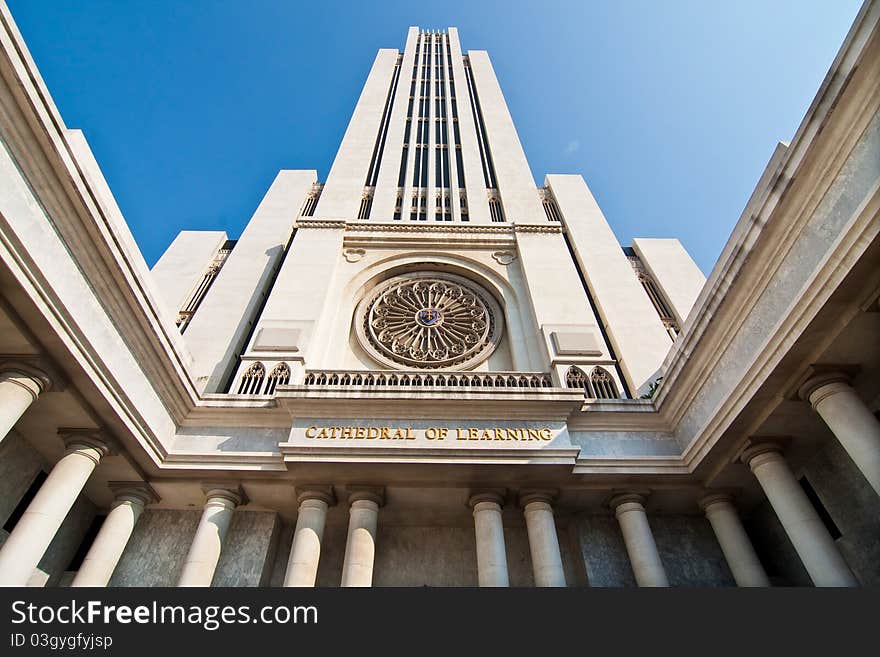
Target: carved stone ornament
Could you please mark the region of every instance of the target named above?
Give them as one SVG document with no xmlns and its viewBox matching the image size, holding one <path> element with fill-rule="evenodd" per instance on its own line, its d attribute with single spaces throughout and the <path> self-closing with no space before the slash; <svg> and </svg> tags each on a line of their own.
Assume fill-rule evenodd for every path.
<svg viewBox="0 0 880 657">
<path fill-rule="evenodd" d="M 494 259 L 500 264 L 505 266 L 510 264 L 517 259 L 517 255 L 514 251 L 497 251 L 492 254 L 493 259 Z"/>
<path fill-rule="evenodd" d="M 379 285 L 359 303 L 356 317 L 358 338 L 366 351 L 382 364 L 395 368 L 444 369 L 465 369 L 485 360 L 496 348 L 502 333 L 502 314 L 498 305 L 490 294 L 469 280 L 451 274 L 435 272 L 421 272 L 395 277 Z"/>
<path fill-rule="evenodd" d="M 344 250 L 343 255 L 346 261 L 350 263 L 356 262 L 362 259 L 366 253 L 364 249 L 360 248 L 348 248 Z"/>
</svg>

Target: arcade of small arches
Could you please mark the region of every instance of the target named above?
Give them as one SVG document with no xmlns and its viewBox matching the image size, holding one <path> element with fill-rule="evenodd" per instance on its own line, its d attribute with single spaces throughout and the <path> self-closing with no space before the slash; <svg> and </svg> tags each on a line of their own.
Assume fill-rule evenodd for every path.
<svg viewBox="0 0 880 657">
<path fill-rule="evenodd" d="M 289 365 L 284 362 L 279 362 L 266 377 L 266 366 L 261 361 L 256 361 L 243 373 L 238 389 L 237 394 L 257 395 L 259 394 L 270 395 L 274 393 L 278 385 L 285 385 L 290 382 L 291 372 Z"/>
<path fill-rule="evenodd" d="M 417 371 L 375 371 L 317 370 L 306 373 L 303 382 L 304 386 L 357 387 L 425 387 L 448 388 L 508 388 L 529 389 L 552 388 L 554 384 L 549 373 L 498 372 L 446 372 L 428 373 Z M 591 399 L 616 399 L 620 397 L 615 381 L 609 372 L 600 366 L 593 367 L 589 374 L 577 366 L 570 366 L 566 373 L 565 384 L 566 388 L 583 389 L 585 397 Z M 275 393 L 277 386 L 290 383 L 290 367 L 284 362 L 277 364 L 267 378 L 265 365 L 257 360 L 242 375 L 237 394 L 270 395 Z"/>
</svg>

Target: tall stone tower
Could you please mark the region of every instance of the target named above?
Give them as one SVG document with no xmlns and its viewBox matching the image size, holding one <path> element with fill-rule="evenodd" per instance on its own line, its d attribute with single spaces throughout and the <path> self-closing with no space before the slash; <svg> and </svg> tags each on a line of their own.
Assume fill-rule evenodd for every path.
<svg viewBox="0 0 880 657">
<path fill-rule="evenodd" d="M 277 384 L 309 382 L 367 371 L 526 373 L 548 375 L 553 386 L 582 387 L 591 398 L 636 398 L 649 387 L 705 280 L 677 240 L 640 239 L 622 249 L 580 175 L 548 175 L 537 188 L 487 52 L 462 52 L 457 30 L 424 31 L 411 27 L 404 50 L 379 50 L 325 183 L 317 184 L 315 171 L 282 171 L 236 243 L 215 232 L 182 232 L 153 270 L 183 330 L 204 393 L 271 394 Z"/>
</svg>

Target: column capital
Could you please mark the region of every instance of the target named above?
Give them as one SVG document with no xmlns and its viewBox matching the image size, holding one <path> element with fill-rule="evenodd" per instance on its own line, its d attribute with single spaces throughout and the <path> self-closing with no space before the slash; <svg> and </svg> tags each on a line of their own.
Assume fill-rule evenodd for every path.
<svg viewBox="0 0 880 657">
<path fill-rule="evenodd" d="M 206 503 L 217 498 L 228 500 L 236 507 L 247 504 L 249 500 L 241 485 L 227 482 L 203 482 L 201 487 L 206 497 Z"/>
<path fill-rule="evenodd" d="M 834 383 L 839 383 L 851 385 L 852 379 L 859 373 L 859 365 L 843 364 L 824 364 L 811 364 L 790 390 L 789 399 L 809 401 L 814 408 L 817 402 L 810 397 L 821 387 Z"/>
<path fill-rule="evenodd" d="M 771 436 L 763 437 L 758 436 L 748 438 L 739 449 L 736 459 L 742 462 L 754 470 L 754 466 L 769 459 L 783 458 L 783 451 L 785 446 L 791 439 L 787 436 Z M 765 457 L 757 461 L 755 460 L 759 457 Z"/>
<path fill-rule="evenodd" d="M 111 481 L 107 483 L 109 488 L 115 495 L 114 505 L 128 499 L 136 501 L 145 506 L 159 502 L 161 498 L 152 487 L 147 482 L 139 481 Z"/>
<path fill-rule="evenodd" d="M 58 436 L 61 438 L 68 453 L 85 449 L 92 449 L 99 452 L 99 458 L 112 454 L 119 453 L 114 439 L 101 429 L 79 428 L 58 428 Z"/>
<path fill-rule="evenodd" d="M 385 505 L 385 486 L 379 486 L 357 485 L 351 485 L 347 487 L 349 505 L 353 505 L 356 501 L 372 501 L 380 507 Z"/>
<path fill-rule="evenodd" d="M 552 504 L 558 497 L 559 491 L 555 489 L 524 489 L 519 492 L 519 505 L 523 508 L 534 502 L 540 502 L 548 504 Z"/>
<path fill-rule="evenodd" d="M 733 504 L 734 496 L 734 492 L 731 490 L 715 489 L 707 489 L 702 492 L 702 494 L 697 503 L 701 510 L 706 512 L 711 505 L 722 503 Z"/>
<path fill-rule="evenodd" d="M 37 356 L 8 356 L 0 355 L 0 376 L 19 374 L 31 380 L 35 388 L 35 396 L 48 391 L 53 388 L 57 390 L 65 388 L 62 379 L 44 358 Z"/>
<path fill-rule="evenodd" d="M 507 493 L 507 490 L 503 488 L 492 488 L 488 489 L 482 489 L 471 491 L 467 505 L 473 509 L 479 503 L 487 502 L 496 504 L 500 507 L 503 507 Z"/>
<path fill-rule="evenodd" d="M 634 503 L 644 507 L 650 494 L 649 490 L 642 489 L 637 490 L 613 491 L 608 500 L 608 506 L 616 511 L 621 506 L 628 503 Z"/>
<path fill-rule="evenodd" d="M 336 504 L 336 496 L 332 485 L 314 484 L 297 486 L 294 490 L 296 496 L 297 504 L 299 505 L 308 500 L 319 500 L 325 502 L 328 506 L 332 506 Z"/>
</svg>

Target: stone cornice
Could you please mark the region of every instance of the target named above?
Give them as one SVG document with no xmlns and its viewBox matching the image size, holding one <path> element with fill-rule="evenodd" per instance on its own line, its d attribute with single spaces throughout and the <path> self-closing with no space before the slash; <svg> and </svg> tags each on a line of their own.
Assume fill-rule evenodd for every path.
<svg viewBox="0 0 880 657">
<path fill-rule="evenodd" d="M 296 223 L 296 228 L 338 230 L 343 229 L 351 233 L 365 232 L 414 233 L 511 234 L 517 232 L 558 234 L 563 232 L 563 227 L 559 224 L 551 223 L 543 224 L 519 224 L 515 223 L 493 224 L 476 224 L 456 222 L 417 222 L 403 221 L 391 223 L 383 223 L 364 221 L 351 222 L 340 219 L 313 219 L 299 218 Z"/>
<path fill-rule="evenodd" d="M 323 229 L 344 230 L 346 227 L 346 222 L 343 220 L 315 220 L 305 219 L 301 217 L 296 221 L 295 228 L 300 229 Z"/>
<path fill-rule="evenodd" d="M 412 387 L 399 390 L 349 389 L 327 386 L 279 386 L 276 392 L 278 405 L 288 410 L 292 416 L 323 417 L 355 417 L 430 419 L 455 419 L 466 417 L 477 419 L 494 419 L 498 418 L 544 420 L 566 420 L 574 410 L 580 407 L 583 393 L 579 390 L 554 388 L 532 389 L 501 388 L 497 389 L 439 390 L 435 387 Z"/>
<path fill-rule="evenodd" d="M 536 233 L 561 234 L 563 231 L 561 224 L 547 223 L 549 224 L 514 224 L 515 232 L 528 233 Z"/>
</svg>

